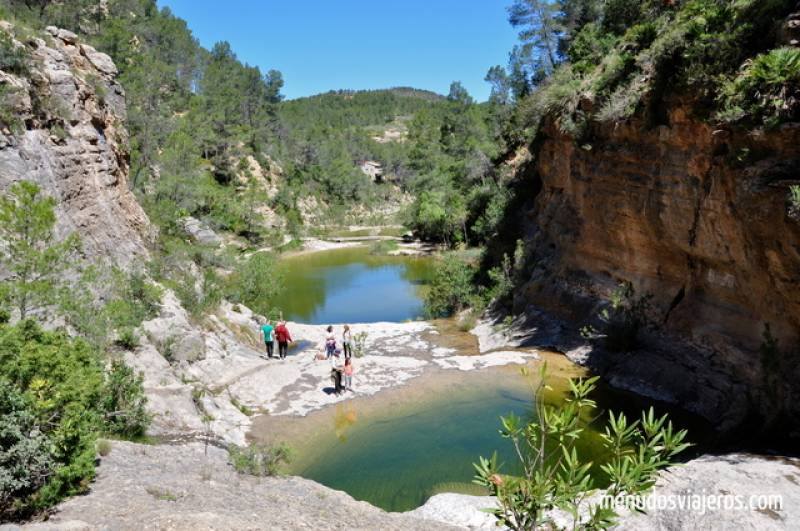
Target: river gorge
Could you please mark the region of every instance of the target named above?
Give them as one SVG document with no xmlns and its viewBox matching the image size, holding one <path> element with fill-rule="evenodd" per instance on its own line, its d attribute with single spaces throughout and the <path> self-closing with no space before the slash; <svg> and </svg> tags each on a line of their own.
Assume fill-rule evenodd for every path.
<svg viewBox="0 0 800 531">
<path fill-rule="evenodd" d="M 473 462 L 496 451 L 510 474 L 518 470 L 511 443 L 499 436 L 500 416 L 513 414 L 525 419 L 535 419 L 533 401 L 540 368 L 546 363 L 548 389 L 543 397 L 551 405 L 561 405 L 568 392 L 568 379 L 589 376 L 589 372 L 560 354 L 540 348 L 496 349 L 513 355 L 484 366 L 470 364 L 469 359 L 482 359 L 477 337 L 458 328 L 454 319 L 431 321 L 420 337 L 432 345 L 431 352 L 418 354 L 417 360 L 435 361 L 399 387 L 391 386 L 372 395 L 369 374 L 358 374 L 362 360 L 369 365 L 374 355 L 387 356 L 391 353 L 369 351 L 355 361 L 354 391 L 333 403 L 301 415 L 265 415 L 255 418 L 247 440 L 271 443 L 286 442 L 296 451 L 289 472 L 314 480 L 390 511 L 406 511 L 421 506 L 431 495 L 447 492 L 485 495 L 485 490 L 473 484 Z M 317 341 L 304 339 L 299 356 L 311 357 L 322 348 L 325 326 L 332 323 L 338 336 L 344 323 L 350 323 L 355 334 L 372 330 L 371 323 L 422 319 L 422 298 L 435 256 L 386 256 L 363 245 L 334 250 L 302 253 L 282 259 L 280 268 L 286 287 L 276 300 L 290 320 L 316 326 Z M 593 473 L 602 485 L 600 466 L 605 460 L 599 437 L 609 407 L 636 417 L 651 404 L 662 414 L 676 408 L 633 398 L 604 384 L 594 395 L 602 414 L 593 419 L 583 419 L 588 428 L 579 447 L 582 457 L 593 462 Z M 710 424 L 688 414 L 678 415 L 678 427 L 691 426 L 692 441 L 708 440 Z M 317 393 L 331 393 L 330 383 L 323 382 Z M 451 365 L 444 360 L 457 358 L 461 363 Z M 369 391 L 368 397 L 359 391 L 362 386 Z M 523 357 L 514 359 L 515 350 Z"/>
</svg>

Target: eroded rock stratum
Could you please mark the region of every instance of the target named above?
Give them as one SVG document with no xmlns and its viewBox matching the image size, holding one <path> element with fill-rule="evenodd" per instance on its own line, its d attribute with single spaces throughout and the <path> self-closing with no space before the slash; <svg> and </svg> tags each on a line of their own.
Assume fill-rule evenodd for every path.
<svg viewBox="0 0 800 531">
<path fill-rule="evenodd" d="M 519 178 L 527 182 L 527 205 L 517 217 L 534 265 L 514 300 L 517 310 L 531 312 L 531 305 L 576 323 L 575 330 L 598 313 L 597 302 L 607 298 L 620 281 L 632 282 L 638 295 L 650 295 L 650 320 L 662 332 L 681 341 L 664 349 L 657 341 L 635 353 L 593 360 L 607 371 L 614 384 L 682 404 L 728 428 L 753 420 L 760 422 L 783 418 L 796 425 L 800 400 L 797 389 L 800 334 L 800 225 L 788 209 L 788 186 L 797 182 L 800 163 L 800 126 L 788 123 L 772 131 L 744 131 L 731 127 L 719 128 L 696 117 L 696 109 L 684 101 L 663 101 L 658 116 L 640 116 L 622 123 L 592 123 L 585 139 L 576 140 L 561 133 L 555 123 L 549 121 L 532 147 L 533 156 L 518 171 Z M 760 351 L 767 322 L 781 352 L 774 359 L 765 360 Z"/>
<path fill-rule="evenodd" d="M 116 265 L 126 267 L 148 256 L 146 243 L 152 232 L 149 220 L 128 186 L 129 157 L 124 90 L 116 79 L 117 69 L 110 57 L 81 42 L 70 31 L 49 27 L 41 36 L 12 42 L 28 56 L 29 73 L 18 75 L 0 71 L 0 83 L 7 92 L 3 102 L 18 119 L 16 127 L 0 131 L 0 192 L 18 180 L 32 180 L 57 201 L 57 233 L 62 235 L 74 232 L 81 236 L 85 255 L 94 259 L 108 258 Z M 13 28 L 3 21 L 2 32 Z"/>
</svg>

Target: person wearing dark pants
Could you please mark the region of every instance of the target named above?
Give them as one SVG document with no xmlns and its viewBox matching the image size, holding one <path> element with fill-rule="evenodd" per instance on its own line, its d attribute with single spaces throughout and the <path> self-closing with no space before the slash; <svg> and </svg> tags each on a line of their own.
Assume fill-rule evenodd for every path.
<svg viewBox="0 0 800 531">
<path fill-rule="evenodd" d="M 263 326 L 262 324 L 262 331 L 266 348 L 268 358 L 272 358 L 274 351 L 274 328 L 270 320 L 267 320 Z"/>
<path fill-rule="evenodd" d="M 280 321 L 275 329 L 275 338 L 278 342 L 279 352 L 279 356 L 281 359 L 285 359 L 288 352 L 288 344 L 293 341 L 286 325 L 286 321 Z"/>
<path fill-rule="evenodd" d="M 343 334 L 343 346 L 345 359 L 351 358 L 352 354 L 352 334 L 349 325 L 345 324 Z"/>
</svg>

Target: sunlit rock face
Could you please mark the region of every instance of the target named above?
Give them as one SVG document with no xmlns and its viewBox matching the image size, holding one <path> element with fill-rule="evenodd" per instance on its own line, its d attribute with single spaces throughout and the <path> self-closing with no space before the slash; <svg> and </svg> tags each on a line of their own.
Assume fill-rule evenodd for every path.
<svg viewBox="0 0 800 531">
<path fill-rule="evenodd" d="M 25 179 L 37 182 L 44 192 L 57 200 L 57 233 L 62 236 L 75 231 L 80 235 L 86 256 L 92 258 L 106 258 L 115 264 L 127 268 L 147 255 L 146 242 L 152 231 L 148 218 L 129 190 L 128 181 L 129 160 L 128 135 L 124 125 L 126 114 L 124 92 L 116 80 L 117 68 L 108 56 L 83 43 L 72 32 L 50 27 L 39 36 L 20 41 L 14 39 L 14 45 L 23 49 L 28 59 L 28 72 L 21 74 L 0 71 L 0 84 L 7 88 L 4 103 L 19 120 L 15 127 L 0 129 L 0 190 L 6 190 L 12 183 Z M 14 27 L 1 21 L 0 31 L 11 33 Z"/>
<path fill-rule="evenodd" d="M 788 207 L 788 187 L 800 179 L 800 124 L 786 124 L 776 130 L 758 132 L 716 127 L 695 117 L 690 103 L 661 101 L 662 110 L 646 118 L 640 116 L 623 123 L 592 123 L 584 139 L 577 141 L 560 133 L 557 123 L 547 122 L 532 150 L 536 154 L 524 171 L 535 193 L 525 214 L 526 235 L 535 264 L 515 301 L 518 310 L 532 304 L 581 323 L 597 313 L 597 302 L 607 297 L 620 281 L 632 281 L 638 295 L 651 295 L 651 318 L 661 331 L 681 339 L 691 348 L 652 349 L 632 356 L 607 356 L 609 374 L 622 386 L 642 393 L 657 388 L 672 401 L 685 404 L 714 420 L 731 426 L 749 419 L 778 418 L 777 412 L 797 414 L 797 352 L 800 347 L 800 226 Z M 767 322 L 782 352 L 765 365 L 759 352 Z"/>
</svg>

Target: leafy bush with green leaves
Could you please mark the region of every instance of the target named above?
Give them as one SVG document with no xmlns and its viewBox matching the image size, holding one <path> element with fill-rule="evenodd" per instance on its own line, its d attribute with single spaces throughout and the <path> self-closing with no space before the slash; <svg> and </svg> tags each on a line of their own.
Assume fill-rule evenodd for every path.
<svg viewBox="0 0 800 531">
<path fill-rule="evenodd" d="M 16 46 L 11 36 L 3 30 L 0 30 L 0 70 L 17 75 L 22 75 L 28 72 L 27 60 L 28 53 L 24 46 Z"/>
<path fill-rule="evenodd" d="M 720 115 L 724 120 L 737 120 L 745 118 L 768 125 L 773 125 L 783 121 L 800 119 L 800 49 L 791 47 L 781 47 L 759 55 L 745 63 L 744 67 L 738 75 L 724 86 L 722 97 L 724 108 Z"/>
<path fill-rule="evenodd" d="M 353 353 L 354 357 L 359 358 L 363 357 L 366 353 L 366 342 L 368 337 L 368 333 L 364 331 L 353 334 L 352 341 Z"/>
<path fill-rule="evenodd" d="M 3 443 L 3 450 L 0 454 L 0 521 L 4 521 L 24 511 L 25 504 L 47 481 L 55 465 L 48 439 L 39 429 L 35 412 L 29 401 L 12 384 L 0 379 L 0 439 Z"/>
<path fill-rule="evenodd" d="M 239 264 L 228 279 L 226 290 L 231 301 L 244 304 L 258 313 L 266 316 L 272 307 L 275 297 L 280 293 L 283 284 L 282 275 L 276 266 L 276 259 L 268 253 L 256 252 Z"/>
<path fill-rule="evenodd" d="M 583 459 L 576 446 L 597 406 L 590 397 L 599 377 L 570 380 L 570 395 L 561 406 L 548 405 L 544 399 L 546 365 L 542 366 L 538 385 L 534 390 L 536 408 L 534 420 L 527 422 L 513 414 L 502 418 L 501 435 L 512 442 L 522 472 L 518 475 L 503 475 L 495 453 L 492 458 L 481 457 L 474 466 L 476 470 L 475 483 L 487 488 L 497 499 L 499 507 L 492 510 L 499 524 L 515 530 L 548 528 L 559 529 L 547 513 L 558 508 L 573 516 L 572 529 L 604 529 L 613 526 L 617 515 L 613 510 L 598 503 L 586 503 L 585 498 L 588 493 L 598 487 L 590 473 L 592 463 Z M 606 493 L 612 497 L 620 494 L 640 497 L 653 487 L 658 471 L 670 465 L 673 459 L 690 445 L 684 441 L 688 432 L 684 430 L 676 431 L 666 416 L 656 417 L 652 408 L 637 421 L 629 422 L 625 415 L 610 413 L 601 441 L 610 457 L 601 467 L 610 480 Z M 586 516 L 581 516 L 580 507 L 587 509 Z"/>
<path fill-rule="evenodd" d="M 432 278 L 425 297 L 425 307 L 428 314 L 432 317 L 447 317 L 470 306 L 475 300 L 476 294 L 474 280 L 477 269 L 475 265 L 462 259 L 453 253 L 448 253 L 436 262 Z"/>
<path fill-rule="evenodd" d="M 115 342 L 118 346 L 126 350 L 135 350 L 139 345 L 140 339 L 136 332 L 133 328 L 126 327 L 120 330 L 119 334 Z"/>
<path fill-rule="evenodd" d="M 788 208 L 789 215 L 795 219 L 800 221 L 800 185 L 792 185 L 789 189 L 788 199 L 789 205 L 789 210 Z"/>
<path fill-rule="evenodd" d="M 120 436 L 133 439 L 143 437 L 152 417 L 146 410 L 146 398 L 143 392 L 143 377 L 122 361 L 114 359 L 105 373 L 105 379 L 104 394 L 101 405 L 105 423 L 104 431 Z"/>
<path fill-rule="evenodd" d="M 279 474 L 283 465 L 291 462 L 292 449 L 286 443 L 279 443 L 274 445 L 256 444 L 245 447 L 234 445 L 229 446 L 229 459 L 231 464 L 238 473 L 258 476 L 274 476 Z"/>
<path fill-rule="evenodd" d="M 531 16 L 524 33 L 543 45 L 552 46 L 552 39 L 559 40 L 565 52 L 562 62 L 544 79 L 533 80 L 518 103 L 523 119 L 532 127 L 537 127 L 545 116 L 554 117 L 561 131 L 579 140 L 587 131 L 587 120 L 616 121 L 627 119 L 640 109 L 653 110 L 652 106 L 644 106 L 648 93 L 660 99 L 667 92 L 689 93 L 700 102 L 697 115 L 713 117 L 714 101 L 724 110 L 718 115 L 725 119 L 749 118 L 756 123 L 777 123 L 797 118 L 795 62 L 791 48 L 778 48 L 749 59 L 761 51 L 777 45 L 775 26 L 795 8 L 792 0 L 740 0 L 732 3 L 715 0 L 687 0 L 680 2 L 610 0 L 601 8 L 583 12 L 588 16 L 574 17 L 576 6 L 587 4 L 565 0 L 557 3 L 561 18 Z M 555 32 L 542 31 L 552 20 L 563 23 Z M 584 97 L 590 105 L 578 105 Z"/>
<path fill-rule="evenodd" d="M 172 278 L 165 283 L 172 288 L 186 310 L 193 318 L 199 318 L 205 313 L 216 308 L 223 298 L 225 288 L 224 283 L 212 268 L 202 269 L 199 281 L 191 272 L 183 271 L 173 273 Z"/>
<path fill-rule="evenodd" d="M 64 497 L 85 491 L 94 473 L 97 434 L 104 432 L 125 435 L 145 429 L 147 418 L 141 416 L 144 398 L 140 379 L 131 379 L 119 361 L 106 376 L 101 355 L 83 340 L 71 338 L 63 331 L 49 332 L 43 330 L 30 319 L 14 325 L 0 325 L 0 388 L 14 390 L 3 394 L 4 400 L 0 406 L 11 413 L 2 419 L 13 424 L 5 427 L 13 440 L 15 430 L 31 439 L 27 445 L 19 448 L 13 462 L 3 463 L 0 478 L 13 477 L 17 488 L 10 503 L 0 508 L 4 516 L 23 517 L 57 502 Z M 21 458 L 33 464 L 33 476 L 22 477 L 14 468 Z"/>
<path fill-rule="evenodd" d="M 106 348 L 114 338 L 125 348 L 133 348 L 139 343 L 135 339 L 135 329 L 145 320 L 154 318 L 159 313 L 162 290 L 159 286 L 146 278 L 143 274 L 136 272 L 129 274 L 117 269 L 90 266 L 84 268 L 79 276 L 68 289 L 61 289 L 58 294 L 58 311 L 72 330 L 78 333 L 96 348 L 102 350 Z M 97 296 L 97 293 L 106 293 L 106 301 Z"/>
<path fill-rule="evenodd" d="M 6 84 L 0 85 L 0 125 L 5 126 L 15 134 L 20 134 L 24 129 L 24 124 L 18 113 L 15 109 L 13 102 L 19 93 L 19 89 Z"/>
</svg>

